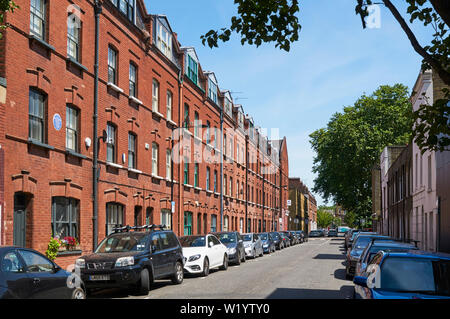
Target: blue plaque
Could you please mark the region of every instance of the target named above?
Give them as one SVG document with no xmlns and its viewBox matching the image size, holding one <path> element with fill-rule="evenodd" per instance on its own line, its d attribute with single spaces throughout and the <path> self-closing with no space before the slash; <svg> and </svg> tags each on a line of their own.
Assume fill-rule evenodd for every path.
<svg viewBox="0 0 450 319">
<path fill-rule="evenodd" d="M 60 115 L 56 113 L 55 115 L 54 113 L 53 119 L 53 123 L 54 127 L 58 132 L 62 127 L 62 120 Z"/>
</svg>

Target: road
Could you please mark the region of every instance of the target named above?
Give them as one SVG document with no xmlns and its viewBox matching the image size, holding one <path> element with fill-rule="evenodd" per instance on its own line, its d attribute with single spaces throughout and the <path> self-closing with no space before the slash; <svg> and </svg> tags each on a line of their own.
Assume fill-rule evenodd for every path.
<svg viewBox="0 0 450 319">
<path fill-rule="evenodd" d="M 339 299 L 352 298 L 354 283 L 345 279 L 345 272 L 343 248 L 343 238 L 311 238 L 308 242 L 288 248 L 269 255 L 255 259 L 250 259 L 238 266 L 230 266 L 227 271 L 212 270 L 208 277 L 198 277 L 186 275 L 184 282 L 180 285 L 174 285 L 168 280 L 160 280 L 155 282 L 151 291 L 147 296 L 130 295 L 130 291 L 113 289 L 96 292 L 90 298 L 118 298 L 185 299 L 299 299 Z"/>
</svg>

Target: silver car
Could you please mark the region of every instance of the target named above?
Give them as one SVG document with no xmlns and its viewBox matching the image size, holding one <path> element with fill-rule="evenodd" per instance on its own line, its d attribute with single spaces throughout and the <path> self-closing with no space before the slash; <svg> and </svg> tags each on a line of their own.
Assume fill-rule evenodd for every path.
<svg viewBox="0 0 450 319">
<path fill-rule="evenodd" d="M 244 243 L 244 247 L 246 256 L 254 258 L 258 257 L 257 256 L 261 257 L 265 254 L 264 253 L 262 242 L 258 235 L 254 233 L 248 233 L 242 235 Z"/>
</svg>

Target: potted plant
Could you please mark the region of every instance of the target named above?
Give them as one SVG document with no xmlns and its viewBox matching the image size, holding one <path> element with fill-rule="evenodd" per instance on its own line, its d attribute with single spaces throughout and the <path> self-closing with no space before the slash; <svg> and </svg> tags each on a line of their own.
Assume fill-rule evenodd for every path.
<svg viewBox="0 0 450 319">
<path fill-rule="evenodd" d="M 61 242 L 58 237 L 54 238 L 52 237 L 49 242 L 48 247 L 45 253 L 48 258 L 53 261 L 55 260 L 58 254 L 58 252 L 62 243 Z"/>
</svg>

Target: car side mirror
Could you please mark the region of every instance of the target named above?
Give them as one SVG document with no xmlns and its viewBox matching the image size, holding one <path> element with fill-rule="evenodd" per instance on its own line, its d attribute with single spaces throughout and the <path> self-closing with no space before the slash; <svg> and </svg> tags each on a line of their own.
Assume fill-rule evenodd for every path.
<svg viewBox="0 0 450 319">
<path fill-rule="evenodd" d="M 367 277 L 361 276 L 355 276 L 353 280 L 354 284 L 367 288 Z"/>
<path fill-rule="evenodd" d="M 154 253 L 156 252 L 157 248 L 155 245 L 151 245 L 151 252 Z"/>
<path fill-rule="evenodd" d="M 56 273 L 61 270 L 61 267 L 57 266 L 59 265 L 54 265 L 53 269 L 53 273 Z"/>
</svg>

